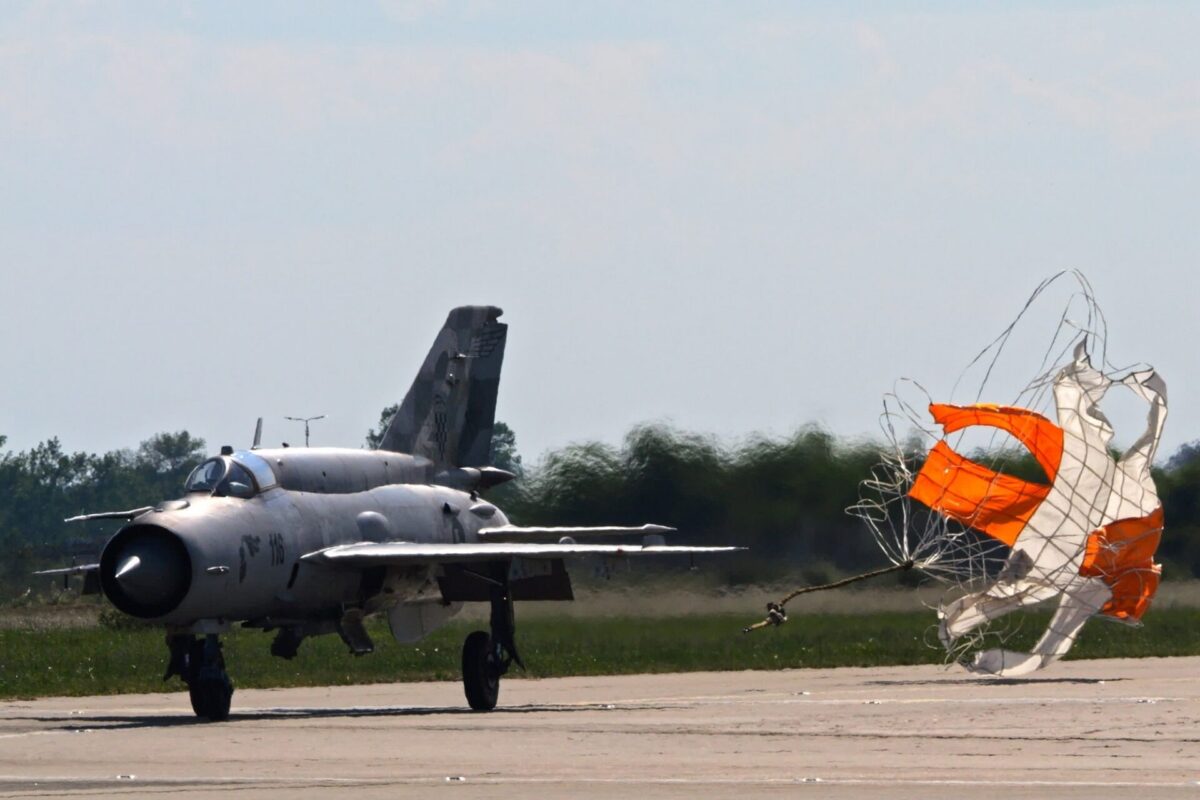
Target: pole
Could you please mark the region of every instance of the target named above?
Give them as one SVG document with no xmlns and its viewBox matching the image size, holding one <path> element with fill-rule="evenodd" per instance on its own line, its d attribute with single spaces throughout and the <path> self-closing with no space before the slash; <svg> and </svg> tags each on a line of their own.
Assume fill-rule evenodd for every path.
<svg viewBox="0 0 1200 800">
<path fill-rule="evenodd" d="M 285 419 L 303 422 L 305 427 L 305 447 L 309 447 L 310 435 L 310 422 L 326 418 L 325 414 L 316 416 L 304 418 L 289 416 L 285 416 Z"/>
</svg>

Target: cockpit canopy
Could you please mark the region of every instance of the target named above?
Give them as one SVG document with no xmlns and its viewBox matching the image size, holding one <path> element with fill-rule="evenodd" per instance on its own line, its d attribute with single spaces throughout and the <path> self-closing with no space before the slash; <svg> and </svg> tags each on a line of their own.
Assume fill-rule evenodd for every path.
<svg viewBox="0 0 1200 800">
<path fill-rule="evenodd" d="M 277 481 L 271 468 L 265 460 L 248 451 L 235 451 L 232 456 L 221 456 L 212 458 L 202 463 L 192 471 L 185 484 L 185 493 L 202 492 L 218 496 L 249 498 L 276 485 Z"/>
</svg>

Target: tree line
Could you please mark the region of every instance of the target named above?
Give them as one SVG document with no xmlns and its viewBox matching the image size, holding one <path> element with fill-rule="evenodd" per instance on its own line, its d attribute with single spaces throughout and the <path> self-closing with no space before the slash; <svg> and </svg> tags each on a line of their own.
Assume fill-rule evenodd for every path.
<svg viewBox="0 0 1200 800">
<path fill-rule="evenodd" d="M 82 513 L 135 508 L 180 495 L 186 475 L 206 456 L 204 440 L 184 432 L 155 434 L 133 450 L 125 449 L 99 454 L 66 451 L 56 437 L 17 453 L 3 450 L 7 439 L 0 434 L 0 538 L 0 583 L 9 588 L 29 586 L 31 570 L 49 565 L 62 566 L 73 558 L 92 556 L 103 541 L 119 526 L 112 523 L 89 523 L 85 526 L 64 524 L 64 518 Z"/>
<path fill-rule="evenodd" d="M 659 523 L 676 526 L 689 544 L 739 544 L 751 548 L 745 556 L 713 562 L 725 581 L 735 584 L 800 576 L 811 583 L 887 565 L 863 522 L 845 512 L 860 499 L 860 483 L 880 461 L 880 443 L 843 440 L 816 425 L 803 428 L 786 437 L 753 436 L 734 444 L 661 425 L 644 425 L 631 430 L 619 448 L 595 442 L 573 445 L 552 452 L 538 468 L 512 487 L 502 507 L 521 522 L 538 524 Z M 1200 442 L 1186 445 L 1153 473 L 1165 513 L 1166 527 L 1156 558 L 1164 565 L 1164 579 L 1200 578 Z M 1045 481 L 1044 473 L 1031 456 L 1007 454 L 1002 471 L 1027 480 Z"/>
<path fill-rule="evenodd" d="M 805 427 L 784 438 L 755 435 L 735 443 L 658 424 L 637 426 L 616 446 L 595 442 L 574 444 L 549 452 L 535 468 L 524 468 L 510 427 L 497 423 L 493 462 L 520 475 L 518 479 L 493 489 L 490 496 L 518 524 L 574 525 L 658 523 L 675 526 L 680 543 L 745 545 L 751 551 L 736 558 L 714 559 L 705 564 L 725 582 L 736 584 L 797 577 L 811 582 L 883 565 L 883 559 L 862 523 L 844 512 L 859 498 L 859 483 L 879 460 L 878 443 L 845 441 L 818 427 Z M 81 513 L 137 507 L 179 495 L 188 472 L 206 456 L 205 441 L 184 431 L 158 434 L 133 449 L 94 454 L 67 452 L 56 438 L 19 453 L 4 451 L 5 438 L 0 436 L 0 577 L 6 590 L 30 585 L 30 570 L 91 557 L 120 523 L 63 524 L 63 518 Z M 1154 472 L 1168 525 L 1157 555 L 1168 579 L 1200 577 L 1200 444 L 1186 445 Z"/>
</svg>

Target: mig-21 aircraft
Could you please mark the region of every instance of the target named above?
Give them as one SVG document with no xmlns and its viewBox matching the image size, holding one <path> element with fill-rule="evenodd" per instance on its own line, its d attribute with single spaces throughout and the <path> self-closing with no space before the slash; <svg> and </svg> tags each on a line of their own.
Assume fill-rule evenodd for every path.
<svg viewBox="0 0 1200 800">
<path fill-rule="evenodd" d="M 462 307 L 453 309 L 376 451 L 345 448 L 259 448 L 261 420 L 251 450 L 225 448 L 191 472 L 182 498 L 132 510 L 85 515 L 68 521 L 112 519 L 127 521 L 104 545 L 98 562 L 39 574 L 84 574 L 84 592 L 100 591 L 122 613 L 166 625 L 169 660 L 164 680 L 177 674 L 187 685 L 195 714 L 214 721 L 229 715 L 233 686 L 225 667 L 219 636 L 234 624 L 275 632 L 271 653 L 292 659 L 305 637 L 337 632 L 355 655 L 374 650 L 363 617 L 376 612 L 385 614 L 395 640 L 412 644 L 448 621 L 467 602 L 490 602 L 490 630 L 470 633 L 462 649 L 462 675 L 469 707 L 488 711 L 496 706 L 500 679 L 513 663 L 523 667 L 514 637 L 513 600 L 573 600 L 566 559 L 725 552 L 740 548 L 665 546 L 663 526 L 570 528 L 516 526 L 479 493 L 515 476 L 490 465 L 492 428 L 507 330 L 496 307 Z M 640 535 L 638 544 L 588 543 L 578 539 Z"/>
</svg>

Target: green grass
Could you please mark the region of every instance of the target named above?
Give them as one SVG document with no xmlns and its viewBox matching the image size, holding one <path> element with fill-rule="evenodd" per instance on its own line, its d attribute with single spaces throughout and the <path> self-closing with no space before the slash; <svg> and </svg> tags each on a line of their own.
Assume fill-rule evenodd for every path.
<svg viewBox="0 0 1200 800">
<path fill-rule="evenodd" d="M 921 664 L 943 663 L 945 654 L 935 646 L 932 612 L 796 616 L 783 627 L 742 635 L 746 617 L 722 615 L 669 618 L 518 618 L 518 643 L 530 671 L 509 673 L 534 677 L 692 671 Z M 37 631 L 21 630 L 0 631 L 0 699 L 179 690 L 179 681 L 161 682 L 166 652 L 162 631 L 153 629 L 114 630 L 93 627 Z M 392 642 L 385 627 L 377 621 L 371 629 L 378 650 L 370 655 L 355 659 L 335 635 L 306 640 L 296 660 L 286 661 L 269 656 L 270 633 L 236 630 L 225 637 L 225 657 L 236 686 L 247 688 L 458 679 L 461 641 L 478 623 L 456 622 L 413 647 Z M 1173 608 L 1153 611 L 1139 630 L 1093 619 L 1068 657 L 1072 658 L 1200 655 L 1200 609 Z M 1026 649 L 1046 626 L 1047 614 L 1026 614 L 1005 646 Z"/>
</svg>

